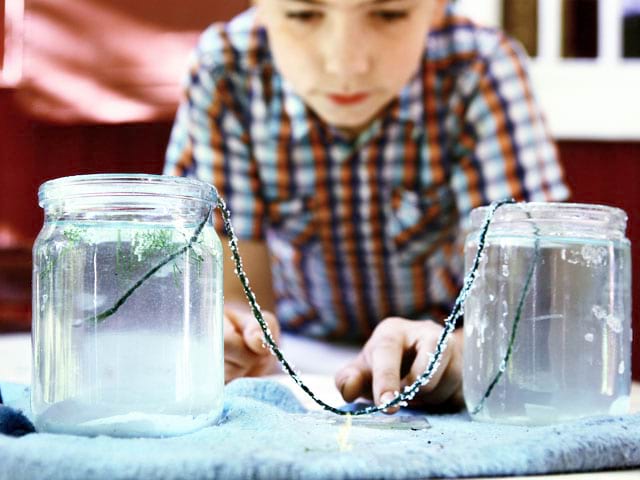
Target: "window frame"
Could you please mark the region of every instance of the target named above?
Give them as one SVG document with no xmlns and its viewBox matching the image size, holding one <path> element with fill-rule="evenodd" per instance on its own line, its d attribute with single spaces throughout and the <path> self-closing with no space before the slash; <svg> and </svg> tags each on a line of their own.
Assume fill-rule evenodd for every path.
<svg viewBox="0 0 640 480">
<path fill-rule="evenodd" d="M 562 0 L 538 0 L 538 56 L 530 60 L 529 70 L 538 101 L 545 113 L 551 134 L 557 139 L 640 140 L 640 59 L 622 58 L 622 46 L 623 0 L 598 0 L 598 56 L 593 59 L 569 59 L 561 57 L 562 29 Z M 502 11 L 500 0 L 457 0 L 458 10 L 483 24 L 497 26 L 501 25 Z"/>
</svg>

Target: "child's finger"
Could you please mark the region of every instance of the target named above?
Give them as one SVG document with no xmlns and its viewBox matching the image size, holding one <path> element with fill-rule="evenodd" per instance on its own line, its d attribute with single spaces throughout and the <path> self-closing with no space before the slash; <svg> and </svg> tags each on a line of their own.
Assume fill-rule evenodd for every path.
<svg viewBox="0 0 640 480">
<path fill-rule="evenodd" d="M 461 392 L 462 376 L 461 358 L 462 358 L 460 342 L 456 335 L 451 335 L 448 347 L 441 358 L 441 362 L 428 383 L 420 389 L 416 398 L 417 403 L 424 405 L 439 405 L 445 402 L 450 403 L 454 407 L 461 403 L 450 401 L 458 392 Z M 421 339 L 416 342 L 416 357 L 411 367 L 410 372 L 405 379 L 405 383 L 410 384 L 414 382 L 418 376 L 422 374 L 432 359 L 437 341 L 443 327 L 433 322 L 424 323 L 425 329 L 419 333 Z"/>
<path fill-rule="evenodd" d="M 231 318 L 226 315 L 224 317 L 224 357 L 225 383 L 239 377 L 245 376 L 256 361 L 257 356 L 250 351 L 246 346 L 242 335 L 237 331 Z"/>
<path fill-rule="evenodd" d="M 243 337 L 234 327 L 233 323 L 230 318 L 225 315 L 224 320 L 224 356 L 226 362 L 230 362 L 238 366 L 246 365 L 246 370 L 250 369 L 251 364 L 255 362 L 256 355 L 248 348 Z"/>
<path fill-rule="evenodd" d="M 407 379 L 407 383 L 413 383 L 425 370 L 427 366 L 432 360 L 436 345 L 442 331 L 443 327 L 435 322 L 430 320 L 424 320 L 426 321 L 416 322 L 415 329 L 411 332 L 415 339 L 416 356 L 412 365 Z M 450 342 L 448 348 L 442 353 L 438 367 L 433 373 L 428 383 L 420 389 L 422 393 L 430 393 L 437 389 L 448 367 L 454 342 L 455 338 L 450 338 Z"/>
<path fill-rule="evenodd" d="M 243 332 L 243 340 L 247 348 L 255 355 L 260 355 L 260 356 L 268 354 L 269 350 L 265 346 L 264 339 L 264 335 L 262 331 L 259 326 L 248 325 Z"/>
<path fill-rule="evenodd" d="M 247 313 L 246 323 L 242 332 L 244 339 L 244 341 L 248 349 L 255 354 L 262 356 L 269 354 L 269 349 L 265 347 L 264 334 L 260 326 L 250 313 Z M 263 317 L 270 329 L 272 336 L 277 343 L 279 339 L 279 334 L 280 332 L 279 325 L 274 315 L 264 310 Z"/>
<path fill-rule="evenodd" d="M 228 332 L 234 331 L 238 333 L 242 332 L 244 328 L 244 320 L 241 314 L 237 311 L 233 309 L 224 307 L 224 332 L 225 336 Z"/>
<path fill-rule="evenodd" d="M 372 338 L 368 356 L 371 364 L 372 386 L 372 390 L 374 401 L 377 405 L 384 403 L 394 398 L 400 389 L 401 380 L 400 376 L 404 342 L 402 335 L 385 335 L 375 339 Z M 395 413 L 400 407 L 393 407 L 388 409 L 388 413 Z"/>
<path fill-rule="evenodd" d="M 441 358 L 441 362 L 428 383 L 419 390 L 418 395 L 420 399 L 420 403 L 431 405 L 439 404 L 452 395 L 456 387 L 452 382 L 447 380 L 448 376 L 445 372 L 449 368 L 450 354 L 448 348 Z M 429 347 L 424 344 L 418 351 L 410 372 L 405 380 L 407 384 L 411 384 L 423 373 L 433 357 L 433 346 Z"/>
<path fill-rule="evenodd" d="M 334 379 L 336 387 L 340 392 L 345 401 L 352 402 L 361 396 L 370 397 L 371 387 L 371 370 L 364 359 L 361 353 L 355 360 L 337 372 Z"/>
</svg>

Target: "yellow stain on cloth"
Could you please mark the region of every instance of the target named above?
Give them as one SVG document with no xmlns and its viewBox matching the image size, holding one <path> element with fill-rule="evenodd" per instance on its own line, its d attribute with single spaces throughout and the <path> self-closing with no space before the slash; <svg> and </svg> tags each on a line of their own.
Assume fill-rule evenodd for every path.
<svg viewBox="0 0 640 480">
<path fill-rule="evenodd" d="M 345 422 L 339 429 L 337 436 L 337 441 L 340 452 L 347 452 L 353 449 L 353 445 L 349 443 L 349 437 L 352 426 L 352 418 L 350 414 L 345 415 Z"/>
</svg>

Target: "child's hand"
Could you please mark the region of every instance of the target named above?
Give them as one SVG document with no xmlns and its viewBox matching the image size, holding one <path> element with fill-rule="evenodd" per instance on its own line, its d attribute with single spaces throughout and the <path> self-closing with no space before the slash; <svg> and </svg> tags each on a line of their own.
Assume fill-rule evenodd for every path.
<svg viewBox="0 0 640 480">
<path fill-rule="evenodd" d="M 443 326 L 433 321 L 412 321 L 399 318 L 388 318 L 379 324 L 356 359 L 336 374 L 335 381 L 337 387 L 346 401 L 351 402 L 362 396 L 371 399 L 378 405 L 395 397 L 395 393 L 405 386 L 413 383 L 416 378 L 423 373 L 430 360 Z M 457 409 L 463 406 L 462 385 L 462 328 L 454 332 L 442 357 L 440 365 L 428 384 L 422 388 L 410 404 L 413 406 L 440 406 L 450 409 Z M 395 413 L 399 407 L 395 407 L 387 413 Z"/>
<path fill-rule="evenodd" d="M 275 358 L 271 355 L 270 350 L 263 345 L 263 333 L 249 309 L 245 307 L 225 306 L 224 313 L 224 349 L 225 371 L 225 383 L 239 377 L 264 375 L 275 372 Z M 263 310 L 263 316 L 269 327 L 276 342 L 279 340 L 280 330 L 278 322 L 273 314 Z"/>
</svg>

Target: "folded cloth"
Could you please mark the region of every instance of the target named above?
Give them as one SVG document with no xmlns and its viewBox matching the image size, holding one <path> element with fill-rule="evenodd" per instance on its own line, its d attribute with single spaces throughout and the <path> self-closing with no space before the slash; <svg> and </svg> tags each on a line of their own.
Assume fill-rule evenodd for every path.
<svg viewBox="0 0 640 480">
<path fill-rule="evenodd" d="M 11 436 L 22 436 L 26 434 L 35 432 L 35 429 L 33 425 L 29 420 L 21 411 L 0 404 L 0 434 L 3 434 Z"/>
<path fill-rule="evenodd" d="M 640 467 L 640 415 L 595 417 L 543 427 L 529 427 L 473 422 L 466 413 L 428 416 L 430 428 L 394 428 L 386 416 L 377 421 L 362 422 L 331 414 L 306 411 L 287 388 L 274 381 L 255 379 L 239 379 L 225 387 L 225 406 L 220 424 L 183 436 L 164 438 L 113 438 L 104 436 L 92 437 L 38 433 L 16 438 L 0 434 L 0 479 L 165 479 L 245 479 L 301 478 L 306 479 L 378 478 L 398 479 L 404 478 L 520 475 Z M 8 389 L 2 386 L 6 404 L 25 409 L 26 388 L 13 385 Z"/>
<path fill-rule="evenodd" d="M 3 399 L 1 389 L 0 392 L 0 434 L 3 434 L 13 436 L 22 436 L 26 434 L 35 432 L 34 426 L 26 416 L 19 410 L 3 405 Z"/>
</svg>

